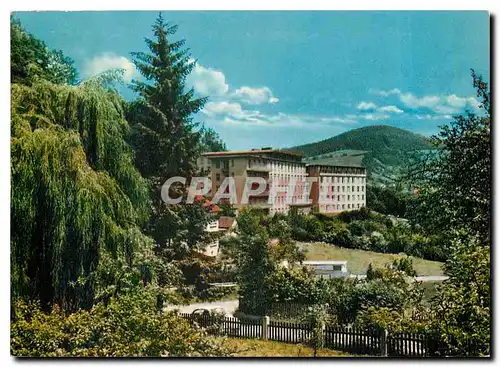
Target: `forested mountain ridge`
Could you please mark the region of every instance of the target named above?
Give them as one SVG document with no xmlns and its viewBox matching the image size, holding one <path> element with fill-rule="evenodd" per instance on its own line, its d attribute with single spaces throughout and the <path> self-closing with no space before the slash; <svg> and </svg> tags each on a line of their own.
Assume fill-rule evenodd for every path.
<svg viewBox="0 0 500 367">
<path fill-rule="evenodd" d="M 399 170 L 404 164 L 406 154 L 410 152 L 432 149 L 434 145 L 425 137 L 403 129 L 384 125 L 374 125 L 352 130 L 318 142 L 293 147 L 286 150 L 303 154 L 306 161 L 311 161 L 330 158 L 334 161 L 343 160 L 361 161 L 366 168 L 373 183 L 391 183 L 397 175 Z"/>
</svg>

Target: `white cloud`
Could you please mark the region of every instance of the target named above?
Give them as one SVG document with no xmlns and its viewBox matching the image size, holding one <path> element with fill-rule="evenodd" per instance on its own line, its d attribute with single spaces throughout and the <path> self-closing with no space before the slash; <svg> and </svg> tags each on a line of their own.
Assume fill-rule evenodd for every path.
<svg viewBox="0 0 500 367">
<path fill-rule="evenodd" d="M 433 111 L 439 114 L 454 114 L 460 112 L 461 108 L 445 105 L 438 105 L 433 108 Z"/>
<path fill-rule="evenodd" d="M 450 115 L 433 115 L 429 114 L 421 115 L 418 114 L 413 116 L 419 120 L 437 120 L 450 119 L 450 121 L 453 117 Z"/>
<path fill-rule="evenodd" d="M 463 98 L 459 97 L 454 94 L 451 95 L 446 97 L 446 102 L 451 106 L 457 108 L 464 108 L 466 105 L 468 101 L 467 98 Z"/>
<path fill-rule="evenodd" d="M 475 110 L 479 110 L 479 103 L 475 97 L 461 97 L 454 94 L 441 96 L 433 95 L 427 95 L 422 97 L 418 97 L 411 93 L 402 93 L 399 89 L 395 88 L 388 91 L 375 90 L 371 89 L 370 92 L 382 96 L 387 97 L 394 94 L 399 96 L 400 101 L 407 107 L 413 109 L 418 109 L 425 108 L 443 116 L 438 117 L 441 118 L 446 118 L 446 116 L 462 112 L 466 108 L 471 108 Z M 393 112 L 399 113 L 394 110 Z M 390 112 L 388 109 L 386 112 Z"/>
<path fill-rule="evenodd" d="M 390 118 L 390 116 L 386 114 L 367 114 L 363 115 L 359 115 L 358 118 L 359 118 L 372 121 L 385 120 L 389 118 Z"/>
<path fill-rule="evenodd" d="M 202 112 L 212 121 L 226 124 L 239 125 L 247 127 L 269 126 L 315 128 L 319 126 L 324 126 L 330 124 L 351 124 L 357 122 L 356 118 L 351 116 L 317 116 L 311 115 L 289 114 L 280 112 L 271 114 L 262 113 L 257 110 L 245 109 L 238 103 L 225 101 L 221 102 L 208 102 Z"/>
<path fill-rule="evenodd" d="M 400 99 L 403 104 L 408 107 L 414 109 L 418 108 L 422 108 L 422 107 L 431 109 L 438 105 L 441 101 L 440 97 L 436 96 L 425 96 L 421 98 L 417 97 L 411 93 L 407 93 L 403 94 L 400 94 Z"/>
<path fill-rule="evenodd" d="M 112 53 L 103 53 L 91 59 L 85 61 L 83 68 L 83 74 L 87 77 L 92 77 L 103 72 L 111 69 L 115 69 L 119 68 L 124 70 L 123 80 L 128 83 L 134 78 L 140 77 L 140 75 L 135 66 L 130 60 L 123 56 L 119 56 Z"/>
<path fill-rule="evenodd" d="M 211 68 L 205 67 L 198 63 L 197 62 L 193 70 L 186 79 L 186 84 L 193 87 L 196 92 L 204 96 L 223 96 L 228 92 L 229 86 L 226 82 L 225 75 L 221 72 Z"/>
<path fill-rule="evenodd" d="M 267 87 L 257 88 L 253 88 L 246 86 L 238 88 L 235 92 L 232 93 L 232 97 L 245 103 L 251 105 L 257 105 L 267 103 L 275 104 L 280 100 L 278 98 L 274 97 L 272 91 Z"/>
<path fill-rule="evenodd" d="M 377 106 L 374 103 L 370 102 L 365 102 L 363 101 L 359 103 L 356 108 L 359 110 L 372 110 L 376 109 Z"/>
<path fill-rule="evenodd" d="M 404 111 L 393 105 L 389 105 L 391 106 L 384 106 L 377 109 L 378 111 L 383 112 L 395 113 L 400 114 L 404 112 Z"/>
<path fill-rule="evenodd" d="M 235 103 L 223 101 L 221 102 L 207 102 L 202 111 L 202 112 L 208 115 L 217 115 L 226 114 L 237 115 L 242 113 L 242 108 L 239 103 Z"/>
<path fill-rule="evenodd" d="M 371 89 L 370 90 L 371 93 L 381 95 L 379 96 L 387 97 L 394 94 L 401 94 L 401 92 L 398 88 L 394 88 L 394 89 L 386 91 L 381 90 Z"/>
</svg>

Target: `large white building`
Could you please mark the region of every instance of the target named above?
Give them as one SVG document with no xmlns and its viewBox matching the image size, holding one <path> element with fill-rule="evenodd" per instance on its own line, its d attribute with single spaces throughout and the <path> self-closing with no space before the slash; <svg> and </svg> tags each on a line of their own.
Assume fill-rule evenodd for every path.
<svg viewBox="0 0 500 367">
<path fill-rule="evenodd" d="M 356 210 L 366 205 L 366 169 L 358 162 L 337 156 L 333 158 L 303 161 L 301 155 L 294 153 L 266 148 L 247 151 L 236 151 L 204 153 L 198 161 L 200 170 L 205 171 L 212 181 L 211 195 L 214 196 L 226 177 L 234 177 L 237 203 L 234 208 L 240 209 L 246 206 L 263 208 L 271 214 L 278 213 L 287 213 L 291 206 L 296 206 L 303 212 L 314 211 L 325 213 L 335 213 L 348 210 Z M 240 204 L 248 177 L 262 177 L 267 183 L 266 190 L 260 194 L 249 197 L 248 204 Z M 305 183 L 307 178 L 314 179 L 310 189 L 310 204 L 304 204 L 302 199 L 305 191 Z M 286 193 L 283 188 L 290 186 L 292 181 L 298 182 L 292 194 L 290 203 L 286 199 Z M 271 182 L 275 185 L 274 189 L 270 186 Z M 257 188 L 257 183 L 251 189 Z"/>
<path fill-rule="evenodd" d="M 291 203 L 286 202 L 286 193 L 280 190 L 278 186 L 287 187 L 292 179 L 297 179 L 304 182 L 307 174 L 305 165 L 302 161 L 302 156 L 298 154 L 266 148 L 247 151 L 237 151 L 204 153 L 202 157 L 210 159 L 210 163 L 204 166 L 210 168 L 210 176 L 212 183 L 212 197 L 216 193 L 225 178 L 231 176 L 235 180 L 237 203 L 235 207 L 239 209 L 245 206 L 251 206 L 266 209 L 270 214 L 277 213 L 286 213 L 290 208 L 290 204 L 293 205 L 299 201 L 301 190 L 300 184 L 293 194 Z M 240 204 L 243 193 L 248 177 L 262 177 L 268 184 L 265 191 L 258 195 L 250 196 L 248 204 Z M 274 199 L 269 204 L 269 198 L 273 193 L 270 182 L 278 185 Z"/>
</svg>

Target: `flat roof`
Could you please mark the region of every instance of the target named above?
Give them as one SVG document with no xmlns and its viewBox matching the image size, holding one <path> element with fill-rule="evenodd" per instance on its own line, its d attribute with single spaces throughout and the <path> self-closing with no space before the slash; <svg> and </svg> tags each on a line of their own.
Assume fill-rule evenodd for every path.
<svg viewBox="0 0 500 367">
<path fill-rule="evenodd" d="M 222 156 L 243 155 L 261 154 L 266 153 L 275 153 L 288 155 L 296 157 L 303 157 L 303 155 L 297 153 L 286 151 L 274 149 L 254 149 L 256 150 L 238 151 L 231 151 L 211 152 L 203 153 L 202 156 L 207 156 L 211 157 L 216 156 Z"/>
<path fill-rule="evenodd" d="M 347 261 L 345 260 L 313 260 L 309 261 L 303 261 L 302 264 L 305 265 L 340 265 L 347 264 Z"/>
</svg>

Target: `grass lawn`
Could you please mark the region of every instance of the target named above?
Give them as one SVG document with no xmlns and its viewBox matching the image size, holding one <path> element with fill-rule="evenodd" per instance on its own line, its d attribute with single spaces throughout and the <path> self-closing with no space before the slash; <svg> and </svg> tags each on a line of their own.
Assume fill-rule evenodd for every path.
<svg viewBox="0 0 500 367">
<path fill-rule="evenodd" d="M 246 339 L 226 338 L 224 344 L 231 349 L 237 351 L 232 355 L 235 357 L 313 357 L 313 349 L 304 345 L 291 344 L 273 341 L 254 339 Z M 349 354 L 329 349 L 322 349 L 324 348 L 318 350 L 317 357 L 353 357 Z"/>
<path fill-rule="evenodd" d="M 381 267 L 388 263 L 390 263 L 399 256 L 395 254 L 387 254 L 361 250 L 357 249 L 353 249 L 343 248 L 321 243 L 301 243 L 304 250 L 307 250 L 306 255 L 306 260 L 344 260 L 348 261 L 347 267 L 349 272 L 353 274 L 365 274 L 368 266 L 371 263 L 376 266 Z M 443 275 L 442 262 L 431 261 L 413 257 L 413 265 L 418 275 Z"/>
</svg>

